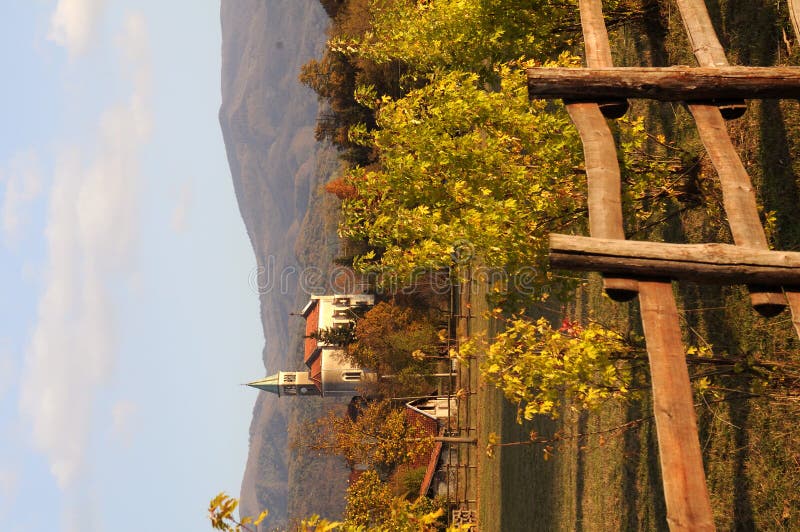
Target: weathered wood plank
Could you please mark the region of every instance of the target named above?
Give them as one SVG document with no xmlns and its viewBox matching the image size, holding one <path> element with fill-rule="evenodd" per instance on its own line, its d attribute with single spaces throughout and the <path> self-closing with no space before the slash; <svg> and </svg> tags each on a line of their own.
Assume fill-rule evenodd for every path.
<svg viewBox="0 0 800 532">
<path fill-rule="evenodd" d="M 715 67 L 728 66 L 729 64 L 723 48 L 719 41 L 710 19 L 704 0 L 676 0 L 687 35 L 694 54 L 700 66 L 707 67 Z M 719 108 L 725 119 L 732 119 L 740 117 L 746 110 L 745 102 L 729 101 L 722 104 Z"/>
<path fill-rule="evenodd" d="M 699 450 L 699 443 L 688 377 L 681 342 L 677 312 L 669 283 L 644 283 L 646 287 L 642 306 L 649 310 L 642 315 L 646 330 L 653 336 L 647 342 L 652 364 L 656 360 L 653 380 L 657 426 L 663 427 L 659 432 L 659 443 L 669 521 L 682 527 L 675 530 L 714 530 Z M 597 105 L 576 103 L 566 106 L 579 131 L 584 145 L 587 173 L 589 177 L 590 227 L 593 237 L 624 238 L 620 204 L 620 178 L 615 145 Z M 605 48 L 608 44 L 600 0 L 580 0 L 582 24 L 587 47 L 592 47 L 597 40 Z M 670 313 L 651 310 L 661 299 L 667 299 L 672 310 Z M 595 203 L 607 199 L 612 208 L 602 207 L 594 212 Z M 611 214 L 614 226 L 609 226 L 597 218 Z M 669 416 L 679 416 L 683 421 L 673 428 L 669 421 Z M 638 289 L 638 283 L 620 278 L 612 281 L 629 283 L 631 288 Z M 674 394 L 668 377 L 679 383 Z M 606 278 L 606 288 L 610 296 L 614 293 L 609 287 L 612 279 Z M 589 64 L 590 67 L 611 67 L 610 59 L 608 64 Z M 632 295 L 634 290 L 626 290 L 620 293 Z M 687 408 L 692 411 L 690 416 L 683 415 Z M 666 320 L 666 328 L 662 330 L 661 320 Z M 592 13 L 588 20 L 584 18 L 584 13 Z M 673 475 L 678 475 L 678 482 L 671 480 Z M 607 230 L 612 234 L 601 234 Z M 683 373 L 679 372 L 683 363 Z"/>
<path fill-rule="evenodd" d="M 759 249 L 768 249 L 766 238 L 759 216 L 754 192 L 748 175 L 731 141 L 724 122 L 718 110 L 714 106 L 695 104 L 687 106 L 694 117 L 701 140 L 718 174 L 723 194 L 723 202 L 735 244 L 741 246 Z M 751 301 L 755 309 L 764 316 L 774 316 L 786 307 L 786 299 L 781 292 L 764 290 L 758 287 L 751 286 Z"/>
<path fill-rule="evenodd" d="M 602 106 L 595 103 L 567 103 L 566 107 L 582 139 L 587 175 L 590 231 L 593 236 L 604 238 L 624 238 L 621 204 L 621 181 L 614 140 L 604 117 L 612 118 L 622 116 L 628 108 L 627 100 L 607 102 Z M 612 67 L 613 63 L 600 0 L 579 0 L 579 5 L 587 65 L 591 67 Z M 615 301 L 626 301 L 634 298 L 637 292 L 637 282 L 632 279 L 604 277 L 604 290 Z"/>
<path fill-rule="evenodd" d="M 704 0 L 676 0 L 692 50 L 700 66 L 728 66 L 728 60 L 711 22 Z"/>
<path fill-rule="evenodd" d="M 786 296 L 790 306 L 792 323 L 796 333 L 800 337 L 800 292 L 795 289 L 786 291 Z"/>
<path fill-rule="evenodd" d="M 601 2 L 596 0 L 580 0 L 579 4 L 582 32 L 584 37 L 585 59 L 588 67 L 595 68 L 612 67 L 613 63 L 607 31 L 603 16 Z M 627 112 L 629 106 L 627 101 L 612 95 L 612 98 L 606 101 L 596 102 L 604 116 L 612 119 L 619 118 Z"/>
<path fill-rule="evenodd" d="M 766 239 L 760 223 L 750 180 L 725 128 L 720 110 L 712 106 L 699 104 L 689 104 L 689 110 L 693 114 L 702 141 L 717 171 L 723 191 L 723 200 L 735 243 L 746 247 L 767 248 Z M 685 27 L 696 58 L 701 67 L 728 66 L 727 59 L 716 35 L 703 0 L 676 0 Z M 766 291 L 756 286 L 750 286 L 752 304 L 759 313 L 766 316 L 776 315 L 786 306 L 786 300 L 781 293 Z"/>
<path fill-rule="evenodd" d="M 789 14 L 795 37 L 796 41 L 796 45 L 800 45 L 800 0 L 787 0 Z"/>
<path fill-rule="evenodd" d="M 608 68 L 531 68 L 527 70 L 529 94 L 531 98 L 561 98 L 574 101 L 580 100 L 589 101 L 606 100 L 616 97 L 653 99 L 663 101 L 707 101 L 723 99 L 752 98 L 800 98 L 800 68 L 792 67 L 693 67 L 680 66 L 663 68 L 643 67 Z"/>
<path fill-rule="evenodd" d="M 582 140 L 588 184 L 588 205 L 590 234 L 599 238 L 624 239 L 621 202 L 621 188 L 620 171 L 613 137 L 604 117 L 595 103 L 580 103 L 566 106 Z M 635 280 L 608 276 L 604 279 L 606 294 L 618 301 L 626 301 L 636 296 L 637 284 Z"/>
<path fill-rule="evenodd" d="M 671 532 L 693 532 L 714 530 L 713 516 L 708 495 L 699 441 L 691 387 L 682 344 L 680 327 L 671 282 L 644 281 L 639 283 L 639 298 L 650 366 L 659 453 L 667 511 L 667 519 Z"/>
<path fill-rule="evenodd" d="M 681 279 L 714 284 L 742 284 L 753 283 L 777 286 L 800 286 L 800 252 L 788 252 L 761 250 L 723 244 L 674 244 L 638 241 L 602 239 L 570 235 L 550 234 L 550 265 L 556 268 L 586 271 L 600 271 L 642 278 L 662 278 Z"/>
</svg>

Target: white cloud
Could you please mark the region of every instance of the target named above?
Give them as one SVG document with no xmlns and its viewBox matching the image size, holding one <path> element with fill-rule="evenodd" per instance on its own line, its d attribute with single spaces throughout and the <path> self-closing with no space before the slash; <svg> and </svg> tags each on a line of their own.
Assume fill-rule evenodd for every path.
<svg viewBox="0 0 800 532">
<path fill-rule="evenodd" d="M 183 182 L 178 193 L 177 201 L 173 210 L 171 222 L 173 230 L 177 233 L 183 233 L 187 228 L 187 219 L 192 203 L 193 197 L 192 188 L 189 182 Z"/>
<path fill-rule="evenodd" d="M 139 410 L 137 404 L 131 401 L 118 401 L 112 408 L 112 436 L 124 446 L 129 446 L 132 442 L 137 430 Z"/>
<path fill-rule="evenodd" d="M 48 35 L 48 39 L 66 48 L 71 57 L 79 56 L 86 52 L 92 41 L 105 9 L 106 0 L 60 0 L 50 18 L 50 27 Z"/>
<path fill-rule="evenodd" d="M 138 217 L 139 150 L 148 138 L 151 118 L 147 102 L 149 71 L 146 55 L 138 55 L 130 65 L 134 87 L 129 102 L 108 109 L 101 118 L 91 152 L 74 147 L 63 150 L 57 162 L 52 182 L 46 231 L 48 258 L 42 274 L 45 288 L 38 305 L 38 318 L 26 356 L 20 403 L 22 415 L 31 422 L 34 444 L 47 456 L 53 474 L 62 488 L 68 488 L 81 474 L 93 421 L 93 407 L 96 395 L 110 375 L 115 356 L 115 285 L 131 274 L 139 222 Z M 146 47 L 146 33 L 143 19 L 128 17 L 120 44 L 127 56 L 127 43 L 135 42 Z"/>
<path fill-rule="evenodd" d="M 42 183 L 40 167 L 36 153 L 32 151 L 25 151 L 17 154 L 12 158 L 7 167 L 1 173 L 6 186 L 2 206 L 2 227 L 5 238 L 8 243 L 17 242 L 23 235 L 23 231 L 29 220 L 26 210 L 30 203 L 38 197 L 42 188 Z"/>
</svg>

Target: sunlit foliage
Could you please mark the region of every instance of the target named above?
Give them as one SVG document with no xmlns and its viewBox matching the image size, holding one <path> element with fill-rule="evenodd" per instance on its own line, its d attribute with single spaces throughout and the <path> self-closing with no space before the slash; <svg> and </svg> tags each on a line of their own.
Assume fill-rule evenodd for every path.
<svg viewBox="0 0 800 532">
<path fill-rule="evenodd" d="M 532 419 L 537 413 L 557 418 L 564 404 L 575 410 L 597 408 L 610 399 L 624 399 L 629 392 L 631 377 L 628 367 L 621 360 L 633 350 L 620 334 L 593 323 L 585 327 L 574 325 L 568 330 L 556 330 L 543 318 L 534 322 L 519 316 L 508 320 L 506 329 L 486 348 L 486 356 L 481 369 L 488 381 L 500 388 L 511 402 L 518 405 L 518 418 Z M 465 348 L 468 351 L 480 348 L 476 340 L 471 340 Z"/>
</svg>

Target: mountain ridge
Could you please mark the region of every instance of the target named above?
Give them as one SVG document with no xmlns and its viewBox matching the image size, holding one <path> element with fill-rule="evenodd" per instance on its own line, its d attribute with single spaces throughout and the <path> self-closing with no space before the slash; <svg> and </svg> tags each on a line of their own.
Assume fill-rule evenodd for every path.
<svg viewBox="0 0 800 532">
<path fill-rule="evenodd" d="M 295 241 L 306 214 L 317 167 L 314 131 L 318 108 L 316 96 L 296 81 L 300 66 L 318 53 L 324 43 L 327 16 L 317 0 L 222 0 L 220 11 L 222 33 L 221 104 L 219 118 L 237 201 L 261 274 L 256 277 L 265 344 L 261 355 L 267 373 L 297 365 L 297 353 L 292 352 L 290 312 L 297 306 L 299 268 L 294 251 Z M 240 509 L 242 515 L 257 515 L 264 507 L 270 510 L 269 527 L 287 522 L 289 462 L 288 441 L 290 404 L 260 392 L 255 401 L 249 434 L 250 446 L 242 482 Z"/>
</svg>

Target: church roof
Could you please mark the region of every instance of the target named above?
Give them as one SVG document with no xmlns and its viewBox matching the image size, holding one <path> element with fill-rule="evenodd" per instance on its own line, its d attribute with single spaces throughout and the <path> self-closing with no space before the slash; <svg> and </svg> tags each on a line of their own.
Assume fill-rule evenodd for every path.
<svg viewBox="0 0 800 532">
<path fill-rule="evenodd" d="M 274 393 L 279 394 L 280 373 L 276 373 L 263 379 L 247 383 L 247 385 L 258 389 Z"/>
<path fill-rule="evenodd" d="M 318 305 L 320 299 L 312 297 L 304 307 L 301 311 L 301 315 L 305 318 L 307 318 L 309 313 L 313 309 Z"/>
<path fill-rule="evenodd" d="M 304 351 L 304 362 L 310 366 L 315 354 L 317 354 L 318 343 L 316 339 L 310 336 L 319 330 L 319 305 L 316 304 L 310 309 L 306 312 L 305 308 L 303 314 L 306 320 Z M 312 300 L 312 302 L 316 303 L 318 300 Z"/>
</svg>

